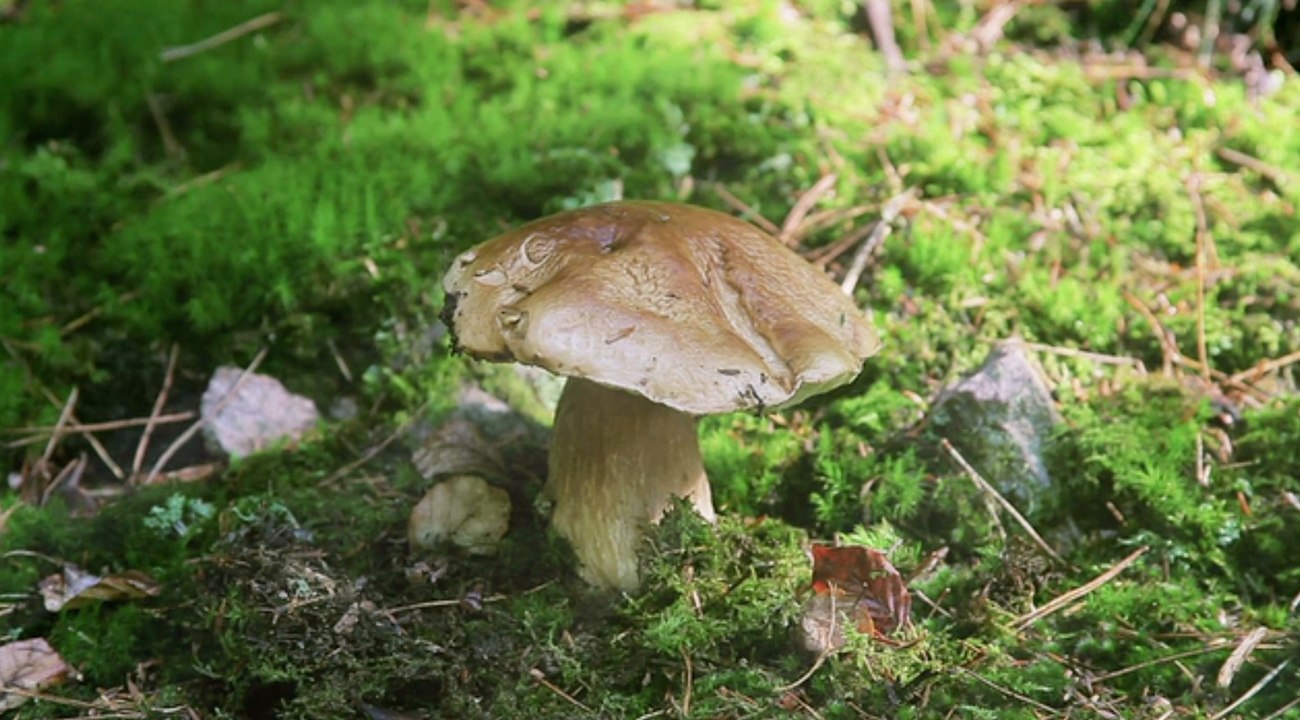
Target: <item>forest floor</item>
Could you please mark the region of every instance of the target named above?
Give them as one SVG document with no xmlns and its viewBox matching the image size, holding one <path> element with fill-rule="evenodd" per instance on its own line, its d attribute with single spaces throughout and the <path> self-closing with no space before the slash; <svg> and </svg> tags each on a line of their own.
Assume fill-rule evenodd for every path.
<svg viewBox="0 0 1300 720">
<path fill-rule="evenodd" d="M 730 2 L 667 10 L 654 3 L 220 2 L 0 0 L 0 453 L 9 482 L 0 492 L 0 705 L 6 717 L 346 718 L 1300 717 L 1300 392 L 1300 81 L 1259 30 L 1227 23 L 1204 63 L 1192 32 L 1208 25 L 1152 6 L 1135 22 L 1126 3 L 893 3 L 905 68 L 888 70 L 853 2 Z M 448 352 L 440 278 L 457 252 L 541 214 L 622 197 L 686 201 L 730 212 L 769 228 L 855 293 L 885 342 L 854 383 L 792 410 L 705 418 L 700 439 L 720 518 L 716 527 L 676 510 L 646 538 L 640 592 L 617 596 L 584 587 L 565 544 L 548 532 L 543 484 L 550 386 Z M 1043 457 L 1051 485 L 1000 505 L 927 421 L 940 389 L 977 369 L 996 342 L 1016 336 L 1038 361 L 1061 418 Z M 408 548 L 408 515 L 433 481 L 419 459 L 467 409 L 481 388 L 515 408 L 513 439 L 482 435 L 513 504 L 510 530 L 493 556 Z M 812 597 L 812 542 L 867 546 L 885 553 L 911 589 L 911 623 L 888 635 L 852 631 L 839 651 L 810 655 L 794 638 Z M 327 419 L 307 438 L 227 463 L 182 435 L 215 368 L 254 365 L 320 406 Z"/>
</svg>

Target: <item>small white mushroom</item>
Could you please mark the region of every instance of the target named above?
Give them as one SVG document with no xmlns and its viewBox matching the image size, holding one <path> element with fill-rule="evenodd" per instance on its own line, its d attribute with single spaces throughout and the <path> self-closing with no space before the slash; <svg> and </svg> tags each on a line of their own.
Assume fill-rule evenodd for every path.
<svg viewBox="0 0 1300 720">
<path fill-rule="evenodd" d="M 868 320 L 829 278 L 775 238 L 732 216 L 698 207 L 654 202 L 617 202 L 556 214 L 482 243 L 454 264 L 443 279 L 448 299 L 444 317 L 459 350 L 486 360 L 514 360 L 570 376 L 556 412 L 547 483 L 555 502 L 553 527 L 574 546 L 584 578 L 598 586 L 632 589 L 639 585 L 636 552 L 645 525 L 658 521 L 675 496 L 689 499 L 705 518 L 714 518 L 711 497 L 698 446 L 696 419 L 701 415 L 792 404 L 851 380 L 880 345 Z"/>
<path fill-rule="evenodd" d="M 504 490 L 492 486 L 477 475 L 454 475 L 443 480 L 432 487 L 412 510 L 408 526 L 408 540 L 413 549 L 433 549 L 450 544 L 477 555 L 490 555 L 496 552 L 499 542 L 508 530 L 511 505 L 508 494 Z"/>
</svg>

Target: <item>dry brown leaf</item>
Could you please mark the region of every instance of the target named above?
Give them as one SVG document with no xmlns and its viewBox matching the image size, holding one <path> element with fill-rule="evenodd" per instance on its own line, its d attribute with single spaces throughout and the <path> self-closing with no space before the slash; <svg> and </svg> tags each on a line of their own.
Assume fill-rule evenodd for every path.
<svg viewBox="0 0 1300 720">
<path fill-rule="evenodd" d="M 812 548 L 813 562 L 813 594 L 804 605 L 799 627 L 800 638 L 803 648 L 820 657 L 842 648 L 847 642 L 845 626 L 854 627 L 857 631 L 880 639 L 909 623 L 911 599 L 905 581 L 882 552 L 859 546 L 835 547 L 815 544 Z"/>
<path fill-rule="evenodd" d="M 909 622 L 911 599 L 904 580 L 882 552 L 862 546 L 835 547 L 817 544 L 812 546 L 813 562 L 813 590 L 820 594 L 834 593 L 840 606 L 851 608 L 860 631 L 886 636 Z"/>
<path fill-rule="evenodd" d="M 161 592 L 161 584 L 143 572 L 132 570 L 101 577 L 84 571 L 71 564 L 66 564 L 61 574 L 52 574 L 41 580 L 39 586 L 47 612 L 58 612 L 65 609 L 73 609 L 95 602 L 135 599 L 156 596 Z"/>
<path fill-rule="evenodd" d="M 28 700 L 27 695 L 14 692 L 6 692 L 5 687 L 35 693 L 62 682 L 75 672 L 42 637 L 12 642 L 0 647 L 0 712 L 4 712 L 19 706 Z"/>
</svg>

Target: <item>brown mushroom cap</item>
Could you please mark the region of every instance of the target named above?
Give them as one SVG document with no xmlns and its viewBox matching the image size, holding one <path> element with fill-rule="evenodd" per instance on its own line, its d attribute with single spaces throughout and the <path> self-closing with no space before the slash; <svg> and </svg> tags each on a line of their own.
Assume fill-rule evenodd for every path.
<svg viewBox="0 0 1300 720">
<path fill-rule="evenodd" d="M 863 360 L 878 350 L 879 340 L 860 310 L 827 277 L 773 237 L 732 216 L 695 206 L 640 201 L 610 203 L 556 214 L 514 229 L 458 256 L 443 280 L 448 299 L 448 325 L 454 329 L 458 349 L 487 359 L 514 360 L 640 394 L 650 400 L 695 415 L 793 403 L 848 381 L 860 371 Z"/>
</svg>

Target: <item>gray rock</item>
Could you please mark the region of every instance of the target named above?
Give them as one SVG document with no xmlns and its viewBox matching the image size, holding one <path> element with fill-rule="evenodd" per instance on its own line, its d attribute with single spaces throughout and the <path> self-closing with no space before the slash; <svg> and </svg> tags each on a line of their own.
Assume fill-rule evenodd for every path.
<svg viewBox="0 0 1300 720">
<path fill-rule="evenodd" d="M 1044 458 L 1046 445 L 1060 419 L 1041 368 L 1020 342 L 1012 340 L 997 344 L 976 372 L 942 391 L 930 413 L 930 426 L 937 437 L 946 437 L 978 472 L 1023 512 L 1032 513 L 1042 505 L 1044 490 L 1050 486 L 1051 480 Z"/>
<path fill-rule="evenodd" d="M 224 366 L 217 369 L 202 397 L 201 408 L 206 442 L 212 452 L 224 455 L 243 456 L 262 450 L 281 440 L 295 441 L 314 428 L 320 418 L 317 408 L 310 399 L 290 393 L 276 378 L 253 373 L 247 376 L 231 396 L 227 397 L 241 375 L 241 368 Z"/>
</svg>

